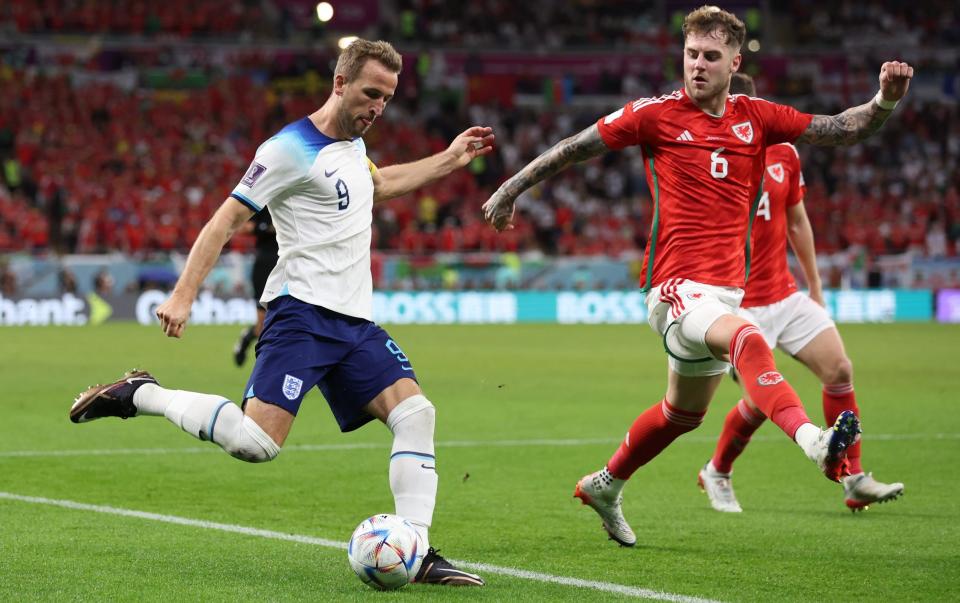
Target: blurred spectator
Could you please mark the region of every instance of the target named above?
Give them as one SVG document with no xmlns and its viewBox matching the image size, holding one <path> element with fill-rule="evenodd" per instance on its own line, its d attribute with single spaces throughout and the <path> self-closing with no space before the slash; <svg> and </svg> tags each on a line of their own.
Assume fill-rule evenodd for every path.
<svg viewBox="0 0 960 603">
<path fill-rule="evenodd" d="M 76 295 L 78 292 L 78 283 L 75 274 L 70 270 L 66 268 L 62 268 L 59 274 L 59 279 L 60 293 L 64 294 L 68 293 Z"/>
<path fill-rule="evenodd" d="M 107 297 L 112 295 L 115 283 L 115 281 L 113 277 L 107 269 L 102 269 L 94 276 L 93 286 L 94 292 L 101 297 Z"/>
<path fill-rule="evenodd" d="M 0 264 L 0 294 L 6 297 L 11 297 L 17 294 L 17 278 L 15 273 L 10 268 L 6 262 Z"/>
</svg>

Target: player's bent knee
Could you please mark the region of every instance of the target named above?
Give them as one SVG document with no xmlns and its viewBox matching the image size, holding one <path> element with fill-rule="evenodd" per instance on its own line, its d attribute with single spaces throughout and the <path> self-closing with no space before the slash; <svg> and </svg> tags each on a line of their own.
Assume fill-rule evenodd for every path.
<svg viewBox="0 0 960 603">
<path fill-rule="evenodd" d="M 826 373 L 823 377 L 824 384 L 829 385 L 838 385 L 852 383 L 853 377 L 853 369 L 852 362 L 846 356 L 842 356 L 840 359 L 827 368 Z"/>
<path fill-rule="evenodd" d="M 392 429 L 403 421 L 413 418 L 415 422 L 428 426 L 432 431 L 435 421 L 435 414 L 436 410 L 432 403 L 422 394 L 418 394 L 405 399 L 395 406 L 390 412 L 387 419 L 387 425 Z"/>
<path fill-rule="evenodd" d="M 853 368 L 852 363 L 848 357 L 844 357 L 837 367 L 837 372 L 836 377 L 838 382 L 847 383 L 851 383 L 853 379 Z"/>
<path fill-rule="evenodd" d="M 224 450 L 233 457 L 247 462 L 256 463 L 266 462 L 274 459 L 280 453 L 280 448 L 266 432 L 250 417 L 244 416 L 233 437 L 221 444 Z"/>
</svg>

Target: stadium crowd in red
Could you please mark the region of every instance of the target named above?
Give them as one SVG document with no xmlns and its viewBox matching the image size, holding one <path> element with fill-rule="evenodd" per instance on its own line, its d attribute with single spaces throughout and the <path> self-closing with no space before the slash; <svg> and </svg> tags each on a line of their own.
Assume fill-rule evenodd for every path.
<svg viewBox="0 0 960 603">
<path fill-rule="evenodd" d="M 0 6 L 0 26 L 25 34 L 93 32 L 167 35 L 165 45 L 102 51 L 85 59 L 44 56 L 28 44 L 4 53 L 0 68 L 0 250 L 99 253 L 118 250 L 134 254 L 187 250 L 204 222 L 235 185 L 260 143 L 284 125 L 314 110 L 326 94 L 322 67 L 310 96 L 283 88 L 281 79 L 317 67 L 315 59 L 294 54 L 264 56 L 254 44 L 221 49 L 176 46 L 176 39 L 231 32 L 269 34 L 296 0 L 133 3 L 42 0 Z M 376 208 L 375 247 L 411 253 L 442 251 L 540 251 L 553 255 L 618 255 L 642 251 L 650 229 L 651 205 L 639 153 L 633 148 L 566 171 L 523 197 L 517 229 L 498 235 L 482 223 L 479 207 L 500 182 L 553 143 L 581 129 L 615 106 L 576 109 L 563 105 L 535 109 L 429 100 L 421 94 L 427 78 L 418 64 L 404 70 L 398 97 L 365 140 L 373 161 L 383 166 L 439 151 L 468 122 L 495 126 L 499 151 L 421 192 Z M 931 257 L 956 256 L 960 230 L 960 111 L 946 88 L 941 96 L 913 94 L 876 139 L 849 149 L 800 148 L 809 192 L 806 201 L 821 253 L 858 248 L 873 256 L 914 250 Z M 380 24 L 385 38 L 453 45 L 523 45 L 531 5 L 484 0 L 463 11 L 435 0 L 409 0 L 391 8 L 400 18 Z M 659 44 L 666 28 L 651 25 L 651 13 L 617 14 L 617 2 L 582 1 L 582 20 L 574 21 L 560 3 L 535 17 L 549 21 L 564 46 Z M 850 2 L 839 2 L 838 13 L 845 21 L 845 30 L 919 32 L 946 43 L 958 36 L 956 19 L 930 21 L 928 11 L 863 10 Z M 761 78 L 761 93 L 803 101 L 802 109 L 831 113 L 837 106 L 810 106 L 822 96 L 801 77 Z M 612 103 L 665 91 L 656 82 L 629 86 L 624 77 L 599 86 Z M 201 75 L 189 85 L 143 85 L 150 70 L 163 71 L 174 79 Z M 935 54 L 919 61 L 917 86 L 943 66 Z M 798 2 L 791 10 L 812 23 L 821 17 Z M 229 244 L 233 250 L 250 250 L 253 241 L 240 235 Z M 135 73 L 132 85 L 117 74 L 124 70 Z M 671 81 L 671 67 L 665 63 L 663 80 Z"/>
<path fill-rule="evenodd" d="M 227 78 L 200 90 L 180 92 L 124 91 L 110 84 L 92 84 L 74 90 L 67 75 L 34 77 L 7 70 L 0 105 L 0 147 L 9 140 L 3 173 L 7 185 L 0 194 L 0 249 L 92 253 L 119 250 L 130 253 L 188 249 L 205 220 L 230 191 L 255 151 L 255 146 L 287 122 L 311 112 L 314 102 L 302 96 L 279 96 L 245 78 Z M 517 110 L 506 119 L 491 108 L 475 108 L 487 122 L 498 126 L 499 154 L 420 192 L 379 208 L 375 214 L 376 247 L 406 252 L 540 249 L 550 254 L 616 255 L 643 248 L 650 224 L 650 200 L 636 153 L 614 154 L 552 180 L 522 201 L 523 215 L 517 229 L 498 236 L 481 222 L 479 206 L 501 180 L 553 142 L 586 125 L 595 113 L 573 114 Z M 860 148 L 823 151 L 803 148 L 808 191 L 807 203 L 821 252 L 831 253 L 858 244 L 873 254 L 899 253 L 912 248 L 932 256 L 954 256 L 960 232 L 960 194 L 956 165 L 960 132 L 957 107 L 907 105 L 876 143 Z M 371 130 L 367 142 L 373 160 L 383 166 L 440 151 L 465 115 L 418 117 L 397 105 Z M 241 236 L 231 243 L 232 249 L 249 250 L 250 240 Z"/>
<path fill-rule="evenodd" d="M 6 93 L 0 100 L 0 129 L 11 142 L 4 162 L 7 186 L 0 192 L 0 249 L 41 251 L 49 248 L 76 253 L 171 251 L 188 249 L 205 220 L 226 197 L 252 157 L 257 144 L 286 123 L 313 110 L 312 102 L 301 96 L 279 97 L 245 79 L 226 79 L 202 90 L 173 93 L 124 91 L 111 84 L 91 84 L 74 91 L 67 75 L 36 77 L 8 70 L 4 76 Z M 633 232 L 645 229 L 641 221 L 628 222 L 622 212 L 609 211 L 594 202 L 538 210 L 536 229 L 532 220 L 524 220 L 515 231 L 499 236 L 481 222 L 478 206 L 503 177 L 503 162 L 495 158 L 379 209 L 376 218 L 376 247 L 409 252 L 481 250 L 527 250 L 543 245 L 567 253 L 615 253 L 633 247 Z M 386 165 L 441 151 L 450 139 L 444 132 L 457 126 L 404 118 L 399 107 L 395 119 L 390 114 L 371 131 L 367 141 L 374 162 Z M 504 141 L 505 148 L 521 148 L 524 156 L 536 151 L 542 140 L 521 132 L 517 139 Z M 580 237 L 573 227 L 615 230 L 610 237 Z M 240 236 L 230 243 L 233 249 L 249 250 L 251 239 Z M 558 233 L 548 232 L 555 223 Z"/>
</svg>

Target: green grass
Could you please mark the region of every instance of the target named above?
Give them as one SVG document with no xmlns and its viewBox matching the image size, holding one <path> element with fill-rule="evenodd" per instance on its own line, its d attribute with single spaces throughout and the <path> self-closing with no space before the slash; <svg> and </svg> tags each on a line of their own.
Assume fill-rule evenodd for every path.
<svg viewBox="0 0 960 603">
<path fill-rule="evenodd" d="M 605 463 L 634 417 L 663 396 L 666 362 L 657 339 L 645 326 L 408 326 L 389 329 L 413 361 L 425 391 L 438 408 L 438 467 L 441 479 L 431 542 L 455 559 L 727 601 L 957 600 L 960 581 L 960 489 L 953 473 L 960 460 L 960 418 L 955 407 L 960 374 L 955 358 L 960 327 L 925 324 L 846 326 L 841 329 L 855 366 L 857 394 L 863 411 L 865 466 L 882 480 L 906 482 L 905 498 L 853 516 L 843 505 L 841 488 L 825 480 L 776 427 L 766 424 L 737 465 L 736 484 L 743 515 L 714 513 L 694 483 L 697 470 L 710 455 L 724 416 L 739 394 L 725 382 L 703 424 L 637 473 L 625 491 L 624 512 L 639 535 L 638 547 L 624 550 L 607 541 L 594 514 L 570 498 L 575 480 Z M 165 340 L 158 329 L 111 323 L 97 328 L 0 328 L 0 417 L 0 492 L 67 500 L 345 541 L 364 516 L 393 509 L 386 477 L 390 433 L 378 424 L 340 435 L 321 395 L 308 395 L 287 445 L 375 443 L 377 448 L 311 451 L 288 449 L 273 463 L 249 466 L 185 435 L 162 419 L 106 420 L 78 427 L 66 419 L 71 399 L 86 384 L 111 379 L 133 365 L 148 368 L 167 386 L 221 394 L 237 400 L 248 374 L 229 362 L 236 328 L 190 328 L 184 340 Z M 484 589 L 406 588 L 395 593 L 375 593 L 353 577 L 342 550 L 0 498 L 0 600 L 88 600 L 171 601 L 433 599 L 492 600 L 612 600 L 619 596 L 490 573 Z M 820 418 L 819 389 L 813 377 L 790 359 L 779 364 L 807 403 L 811 416 Z M 121 455 L 11 456 L 8 452 L 119 449 L 139 449 Z M 144 448 L 193 449 L 202 445 L 209 451 L 147 454 Z M 601 440 L 560 445 L 522 440 Z"/>
</svg>

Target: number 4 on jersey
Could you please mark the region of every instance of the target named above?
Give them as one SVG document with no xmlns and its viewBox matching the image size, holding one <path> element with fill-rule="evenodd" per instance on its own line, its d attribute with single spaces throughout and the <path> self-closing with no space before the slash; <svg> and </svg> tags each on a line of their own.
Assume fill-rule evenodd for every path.
<svg viewBox="0 0 960 603">
<path fill-rule="evenodd" d="M 765 191 L 762 195 L 758 205 L 756 216 L 759 217 L 763 217 L 767 221 L 771 221 L 771 216 L 769 194 Z"/>
</svg>

